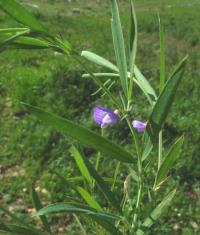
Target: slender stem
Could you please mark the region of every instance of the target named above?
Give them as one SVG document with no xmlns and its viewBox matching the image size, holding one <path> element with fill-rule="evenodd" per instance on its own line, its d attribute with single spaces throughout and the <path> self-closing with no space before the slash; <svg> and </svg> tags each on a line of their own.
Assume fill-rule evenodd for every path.
<svg viewBox="0 0 200 235">
<path fill-rule="evenodd" d="M 138 191 L 136 205 L 135 210 L 136 210 L 134 214 L 132 226 L 132 228 L 135 228 L 136 226 L 136 224 L 138 217 L 140 206 L 142 191 L 142 182 L 139 182 L 139 186 Z"/>
<path fill-rule="evenodd" d="M 109 96 L 112 101 L 117 107 L 119 110 L 121 106 L 118 102 L 115 97 L 104 85 L 94 74 L 80 59 L 80 57 L 79 59 L 80 55 L 78 53 L 74 52 L 74 56 L 73 57 L 87 72 L 92 78 L 99 87 Z"/>
<path fill-rule="evenodd" d="M 141 155 L 141 148 L 139 142 L 139 140 L 137 134 L 133 128 L 130 121 L 128 117 L 126 117 L 126 120 L 129 127 L 134 140 L 134 141 L 136 148 L 137 157 L 139 158 Z"/>
<path fill-rule="evenodd" d="M 135 142 L 137 157 L 138 175 L 138 188 L 137 199 L 135 208 L 135 212 L 133 217 L 132 228 L 133 230 L 136 226 L 139 212 L 140 211 L 140 207 L 142 195 L 143 182 L 142 175 L 142 158 L 141 160 L 142 153 L 141 148 L 138 137 L 135 131 L 132 126 L 130 121 L 128 117 L 127 116 L 126 120 L 133 136 L 134 142 Z"/>
<path fill-rule="evenodd" d="M 120 161 L 118 161 L 116 167 L 114 174 L 113 181 L 111 189 L 111 191 L 113 191 L 115 186 L 116 181 L 118 173 L 119 173 L 120 163 Z"/>
<path fill-rule="evenodd" d="M 95 166 L 96 171 L 98 171 L 99 166 L 100 162 L 101 154 L 99 151 L 97 154 L 97 158 Z M 101 134 L 102 138 L 104 134 L 104 130 L 102 127 L 101 129 Z"/>
<path fill-rule="evenodd" d="M 162 162 L 162 129 L 159 133 L 159 137 L 158 150 L 158 171 L 160 167 Z"/>
<path fill-rule="evenodd" d="M 81 223 L 79 219 L 76 215 L 77 214 L 73 214 L 73 215 L 79 226 L 83 234 L 83 235 L 87 235 L 87 234 Z"/>
</svg>

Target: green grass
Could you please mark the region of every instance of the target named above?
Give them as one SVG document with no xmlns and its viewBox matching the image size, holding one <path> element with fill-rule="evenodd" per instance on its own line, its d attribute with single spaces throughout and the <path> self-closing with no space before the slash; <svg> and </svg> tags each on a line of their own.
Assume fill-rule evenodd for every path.
<svg viewBox="0 0 200 235">
<path fill-rule="evenodd" d="M 94 104 L 98 102 L 98 98 L 90 95 L 97 87 L 89 81 L 85 81 L 81 77 L 82 72 L 75 62 L 49 51 L 3 51 L 0 58 L 0 108 L 1 112 L 0 121 L 0 172 L 4 172 L 0 176 L 0 202 L 9 206 L 18 205 L 27 208 L 30 204 L 29 187 L 32 182 L 36 185 L 46 189 L 48 193 L 41 193 L 45 202 L 51 202 L 67 200 L 67 196 L 74 196 L 67 189 L 63 190 L 61 182 L 50 173 L 49 169 L 56 169 L 68 178 L 79 174 L 68 151 L 71 141 L 42 124 L 35 118 L 22 111 L 19 104 L 20 100 L 39 106 L 92 128 L 96 128 L 92 123 L 90 116 L 90 111 Z M 167 62 L 168 76 L 173 69 L 174 64 L 178 62 L 185 54 L 189 54 L 189 60 L 186 75 L 177 94 L 177 98 L 170 115 L 164 133 L 167 137 L 166 146 L 176 137 L 184 133 L 186 140 L 180 162 L 173 172 L 174 182 L 168 187 L 178 186 L 179 191 L 175 201 L 168 213 L 161 221 L 159 226 L 153 227 L 149 234 L 159 234 L 163 235 L 176 234 L 199 234 L 200 208 L 199 166 L 200 116 L 199 108 L 200 72 L 200 56 L 199 52 L 200 24 L 200 1 L 179 0 L 135 0 L 139 26 L 139 48 L 137 62 L 153 85 L 158 89 L 159 65 L 159 42 L 157 12 L 162 17 L 167 35 Z M 27 1 L 26 4 L 51 32 L 62 36 L 70 41 L 77 50 L 91 50 L 112 60 L 114 56 L 111 40 L 109 2 L 105 1 L 102 5 L 94 1 L 73 1 L 67 4 L 62 1 L 52 4 L 48 1 Z M 144 100 L 138 97 L 134 106 L 134 117 L 145 119 L 148 112 L 144 104 Z M 128 130 L 121 124 L 111 133 L 111 138 L 118 138 L 123 145 L 128 135 Z M 128 32 L 127 22 L 129 18 L 126 1 L 120 1 L 122 10 L 122 16 L 126 38 L 128 38 Z M 2 13 L 0 13 L 0 27 L 18 25 Z M 79 229 L 72 222 L 72 218 L 67 218 L 70 225 L 65 227 L 70 234 L 78 234 Z M 108 162 L 108 169 L 102 169 L 102 173 L 112 168 L 112 162 Z M 30 2 L 38 4 L 40 8 L 31 7 Z M 80 13 L 75 13 L 75 8 L 80 8 Z M 102 104 L 107 104 L 107 99 L 103 98 Z M 51 221 L 56 224 L 58 220 Z M 120 130 L 121 136 L 117 137 Z M 15 209 L 20 212 L 19 208 Z"/>
</svg>

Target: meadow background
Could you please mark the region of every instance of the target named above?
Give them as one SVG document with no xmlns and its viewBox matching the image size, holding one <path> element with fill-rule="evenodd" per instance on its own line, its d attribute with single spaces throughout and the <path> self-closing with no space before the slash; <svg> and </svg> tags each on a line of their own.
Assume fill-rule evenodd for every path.
<svg viewBox="0 0 200 235">
<path fill-rule="evenodd" d="M 22 217 L 33 211 L 30 194 L 30 185 L 34 185 L 41 196 L 45 205 L 52 202 L 65 201 L 75 195 L 50 171 L 56 169 L 64 176 L 73 180 L 80 180 L 75 176 L 80 175 L 69 152 L 70 140 L 42 123 L 32 116 L 22 110 L 19 102 L 22 101 L 38 106 L 99 131 L 91 119 L 91 110 L 94 105 L 99 103 L 99 96 L 90 96 L 97 88 L 89 79 L 85 79 L 80 76 L 84 71 L 72 60 L 52 51 L 18 50 L 1 51 L 0 58 L 0 204 L 4 205 L 11 211 L 15 211 Z M 185 135 L 185 142 L 180 161 L 172 174 L 174 179 L 169 187 L 175 184 L 178 188 L 177 195 L 167 214 L 160 220 L 159 225 L 152 227 L 148 234 L 168 235 L 179 234 L 187 235 L 200 234 L 200 165 L 199 161 L 200 155 L 200 53 L 200 0 L 135 0 L 136 9 L 139 27 L 139 45 L 137 63 L 150 82 L 158 89 L 159 69 L 159 49 L 158 12 L 162 18 L 166 33 L 167 74 L 169 75 L 174 66 L 185 54 L 189 54 L 189 60 L 184 78 L 176 96 L 176 100 L 169 116 L 165 127 L 166 145 L 173 139 L 183 134 Z M 109 0 L 76 0 L 72 1 L 56 0 L 23 0 L 24 5 L 53 33 L 67 39 L 78 50 L 89 50 L 113 61 L 114 55 L 112 44 L 110 25 L 110 13 Z M 80 234 L 80 229 L 71 216 L 55 216 L 50 219 L 57 229 L 58 234 Z M 134 106 L 134 114 L 143 120 L 147 111 L 144 99 L 138 90 Z M 111 138 L 117 138 L 123 145 L 130 136 L 128 129 L 122 124 L 112 130 Z M 120 0 L 120 5 L 123 28 L 127 39 L 129 14 L 128 1 Z M 0 11 L 0 28 L 19 25 L 8 16 Z M 109 160 L 106 169 L 100 169 L 102 174 L 109 171 L 115 165 Z M 101 98 L 101 104 L 105 106 L 109 104 L 106 98 Z M 40 223 L 37 219 L 29 219 L 35 223 Z M 0 217 L 7 219 L 4 214 L 0 212 Z M 95 72 L 100 69 L 91 65 Z"/>
</svg>

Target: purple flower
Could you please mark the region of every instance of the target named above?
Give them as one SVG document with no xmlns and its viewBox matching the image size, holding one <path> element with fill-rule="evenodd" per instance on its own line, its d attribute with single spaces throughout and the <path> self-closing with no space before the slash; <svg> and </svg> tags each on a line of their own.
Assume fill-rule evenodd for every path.
<svg viewBox="0 0 200 235">
<path fill-rule="evenodd" d="M 117 111 L 115 111 L 113 112 L 112 110 L 99 106 L 97 106 L 93 108 L 93 118 L 95 122 L 101 126 L 101 128 L 106 128 L 107 126 L 116 124 L 119 120 L 119 116 Z"/>
<path fill-rule="evenodd" d="M 136 120 L 135 119 L 132 123 L 133 126 L 137 131 L 138 132 L 140 133 L 144 131 L 147 125 L 147 123 L 145 122 L 140 121 Z"/>
</svg>

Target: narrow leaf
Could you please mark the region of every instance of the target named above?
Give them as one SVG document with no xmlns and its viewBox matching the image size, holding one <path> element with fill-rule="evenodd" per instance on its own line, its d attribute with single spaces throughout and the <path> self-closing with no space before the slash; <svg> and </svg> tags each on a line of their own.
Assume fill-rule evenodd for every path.
<svg viewBox="0 0 200 235">
<path fill-rule="evenodd" d="M 170 192 L 152 212 L 149 217 L 145 220 L 140 229 L 137 230 L 136 235 L 142 235 L 147 234 L 141 230 L 145 230 L 145 231 L 149 229 L 163 214 L 164 210 L 168 209 L 167 208 L 170 204 L 176 193 L 176 190 L 174 190 Z"/>
<path fill-rule="evenodd" d="M 81 187 L 80 188 L 78 185 L 77 190 L 82 197 L 87 203 L 89 206 L 99 211 L 103 211 L 103 210 L 99 204 L 94 197 L 89 194 L 86 190 Z"/>
<path fill-rule="evenodd" d="M 155 189 L 153 190 L 157 190 L 165 180 L 169 171 L 174 165 L 176 161 L 180 155 L 180 151 L 184 141 L 184 137 L 182 136 L 176 141 L 169 151 L 161 165 L 160 169 L 159 169 L 157 174 L 156 177 L 155 183 L 153 188 Z"/>
<path fill-rule="evenodd" d="M 91 147 L 103 153 L 113 159 L 114 158 L 118 159 L 120 161 L 125 162 L 129 162 L 129 163 L 133 162 L 133 159 L 130 153 L 126 152 L 123 148 L 116 144 L 85 128 L 81 126 L 76 124 L 73 122 L 55 115 L 42 110 L 34 106 L 29 105 L 24 103 L 22 103 L 27 109 L 33 113 L 39 118 L 47 123 L 57 130 L 69 136 L 83 144 Z"/>
<path fill-rule="evenodd" d="M 118 72 L 118 68 L 116 66 L 106 59 L 94 53 L 87 51 L 82 51 L 81 56 L 94 63 L 107 68 L 114 71 Z"/>
<path fill-rule="evenodd" d="M 172 75 L 167 82 L 155 105 L 153 109 L 152 113 L 149 119 L 149 123 L 147 128 L 151 138 L 154 143 L 157 138 L 158 138 L 158 134 L 162 127 L 167 117 L 167 115 L 173 102 L 177 89 L 180 84 L 185 68 L 187 57 L 185 57 L 178 66 Z"/>
<path fill-rule="evenodd" d="M 94 73 L 94 76 L 99 77 L 119 77 L 119 74 L 115 73 Z M 85 78 L 90 78 L 91 77 L 90 74 L 83 74 L 82 77 Z"/>
<path fill-rule="evenodd" d="M 0 0 L 0 8 L 8 14 L 17 21 L 29 27 L 33 30 L 42 32 L 46 32 L 44 28 L 41 24 L 36 18 L 32 16 L 32 14 L 27 11 L 24 7 L 15 0 Z"/>
<path fill-rule="evenodd" d="M 114 216 L 104 212 L 98 211 L 92 208 L 87 206 L 83 206 L 74 204 L 62 203 L 56 203 L 43 208 L 36 213 L 35 215 L 38 216 L 44 215 L 52 213 L 61 213 L 65 212 L 74 213 L 79 213 L 89 215 L 87 216 L 98 217 L 104 219 L 113 223 L 119 217 Z"/>
<path fill-rule="evenodd" d="M 116 0 L 111 0 L 112 17 L 111 22 L 112 33 L 113 41 L 114 48 L 116 57 L 117 65 L 119 70 L 121 85 L 123 90 L 126 97 L 128 97 L 128 83 L 127 68 L 127 64 L 125 50 L 124 39 L 121 25 L 118 6 Z"/>
<path fill-rule="evenodd" d="M 32 198 L 34 206 L 36 210 L 37 211 L 41 209 L 42 207 L 42 205 L 39 197 L 38 194 L 34 188 L 33 186 L 32 188 Z M 41 216 L 40 217 L 40 218 L 43 224 L 45 229 L 51 234 L 52 234 L 50 226 L 47 219 L 45 215 Z"/>
<path fill-rule="evenodd" d="M 165 81 L 165 41 L 164 28 L 162 22 L 161 23 L 161 19 L 159 16 L 159 28 L 160 44 L 160 91 L 161 93 L 164 87 Z"/>
<path fill-rule="evenodd" d="M 90 175 L 94 178 L 96 183 L 99 187 L 111 205 L 115 208 L 120 212 L 121 212 L 121 209 L 119 205 L 119 202 L 116 200 L 115 195 L 110 189 L 108 185 L 98 173 L 94 167 L 86 157 L 82 156 L 89 172 L 90 172 Z"/>
<path fill-rule="evenodd" d="M 29 227 L 27 228 L 33 232 L 33 233 L 37 234 L 41 234 L 40 230 L 37 229 L 22 219 L 18 217 L 13 213 L 12 213 L 2 206 L 0 204 L 0 210 L 4 212 L 4 213 L 10 217 L 13 222 L 18 224 L 24 228 Z"/>
<path fill-rule="evenodd" d="M 134 71 L 135 64 L 135 60 L 137 51 L 137 42 L 138 34 L 137 23 L 137 19 L 134 5 L 133 0 L 130 0 L 131 8 L 131 26 L 130 33 L 131 31 L 130 38 L 130 75 L 131 79 Z"/>
<path fill-rule="evenodd" d="M 1 35 L 0 36 L 0 47 L 3 47 L 12 42 L 18 38 L 30 32 L 28 31 L 30 30 L 27 30 L 23 31 L 19 31 L 19 32 L 8 35 L 7 34 Z"/>
<path fill-rule="evenodd" d="M 145 145 L 144 150 L 142 154 L 142 161 L 145 161 L 151 152 L 153 148 L 153 146 L 151 142 L 151 140 L 148 134 L 146 133 L 145 132 L 144 139 L 144 147 Z"/>
<path fill-rule="evenodd" d="M 45 234 L 41 231 L 37 230 L 33 230 L 27 227 L 26 227 L 19 225 L 12 224 L 2 223 L 0 220 L 0 231 L 2 231 L 9 232 L 13 234 L 24 235 L 43 235 Z"/>
<path fill-rule="evenodd" d="M 27 30 L 29 30 L 29 28 L 7 28 L 3 29 L 0 29 L 0 35 L 4 34 L 8 34 L 12 33 L 13 34 L 14 33 L 23 32 Z"/>
<path fill-rule="evenodd" d="M 15 44 L 19 44 L 27 47 L 28 49 L 28 46 L 31 50 L 33 48 L 31 47 L 36 48 L 50 48 L 51 46 L 51 44 L 43 39 L 36 38 L 24 36 L 22 37 L 21 37 L 15 40 L 14 42 Z"/>
<path fill-rule="evenodd" d="M 136 79 L 140 85 L 142 90 L 147 94 L 149 95 L 151 102 L 152 104 L 157 98 L 157 96 L 154 90 L 148 81 L 141 72 L 137 66 L 135 66 L 134 69 L 134 74 Z"/>
<path fill-rule="evenodd" d="M 71 153 L 74 158 L 79 169 L 82 175 L 89 184 L 91 185 L 93 181 L 92 182 L 92 177 L 91 177 L 89 172 L 87 168 L 81 155 L 77 149 L 73 146 L 70 150 L 71 150 Z"/>
</svg>

